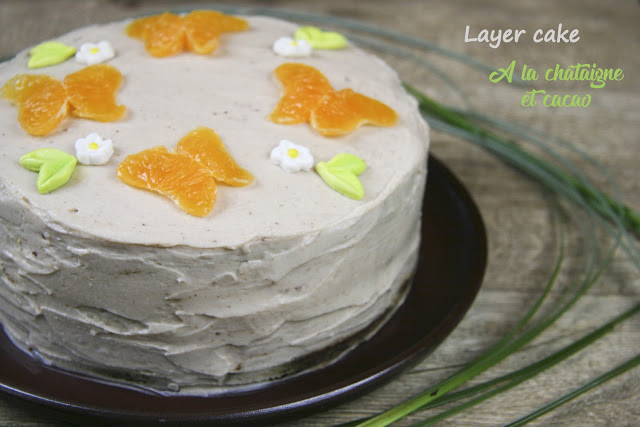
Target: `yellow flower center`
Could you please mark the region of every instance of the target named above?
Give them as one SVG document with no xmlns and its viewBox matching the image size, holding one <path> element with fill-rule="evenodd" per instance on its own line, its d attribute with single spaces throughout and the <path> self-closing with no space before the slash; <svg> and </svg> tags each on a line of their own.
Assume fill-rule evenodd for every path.
<svg viewBox="0 0 640 427">
<path fill-rule="evenodd" d="M 291 43 L 291 45 L 295 47 L 296 46 L 298 45 L 297 41 L 295 40 L 294 39 Z"/>
<path fill-rule="evenodd" d="M 298 157 L 299 155 L 298 149 L 292 148 L 287 151 L 288 156 L 294 159 Z"/>
<path fill-rule="evenodd" d="M 95 48 L 91 48 L 90 51 L 91 54 L 96 54 L 101 50 L 97 47 L 93 47 Z"/>
<path fill-rule="evenodd" d="M 99 146 L 97 143 L 93 142 L 88 145 L 89 150 L 90 149 L 92 150 L 96 150 L 100 147 Z"/>
</svg>

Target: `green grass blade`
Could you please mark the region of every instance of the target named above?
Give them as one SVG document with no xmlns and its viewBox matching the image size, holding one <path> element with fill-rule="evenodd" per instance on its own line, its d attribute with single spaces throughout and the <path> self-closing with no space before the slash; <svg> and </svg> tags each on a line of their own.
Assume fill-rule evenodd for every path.
<svg viewBox="0 0 640 427">
<path fill-rule="evenodd" d="M 556 400 L 521 418 L 507 425 L 509 427 L 521 426 L 549 412 L 567 402 L 615 377 L 620 375 L 640 365 L 640 353 L 634 357 L 611 370 L 567 394 Z"/>
<path fill-rule="evenodd" d="M 427 409 L 453 402 L 469 396 L 477 394 L 499 384 L 503 385 L 463 404 L 415 424 L 420 426 L 427 425 L 440 421 L 471 407 L 520 384 L 568 358 L 578 352 L 584 349 L 613 330 L 615 326 L 640 312 L 640 302 L 615 318 L 580 339 L 537 362 L 498 378 L 443 397 L 422 408 Z"/>
<path fill-rule="evenodd" d="M 525 141 L 529 141 L 546 151 L 552 145 L 566 149 L 574 153 L 598 170 L 613 189 L 614 195 L 617 199 L 621 198 L 619 187 L 611 175 L 603 165 L 597 160 L 567 140 L 547 134 L 539 130 L 474 111 L 460 111 L 456 109 L 453 110 L 469 118 L 472 118 L 499 128 L 513 135 L 518 135 Z M 568 159 L 558 154 L 551 152 L 554 159 L 568 167 L 574 175 L 580 176 L 582 180 L 589 181 L 579 168 L 569 162 Z"/>
<path fill-rule="evenodd" d="M 476 143 L 498 157 L 504 162 L 529 175 L 550 190 L 558 193 L 569 201 L 577 204 L 586 210 L 593 211 L 597 214 L 595 218 L 608 220 L 617 226 L 617 230 L 605 221 L 601 221 L 602 227 L 613 237 L 617 239 L 619 234 L 623 235 L 622 248 L 628 255 L 639 271 L 640 269 L 640 251 L 632 240 L 629 231 L 639 236 L 640 224 L 640 216 L 627 206 L 620 210 L 621 203 L 615 201 L 598 189 L 587 182 L 554 167 L 549 163 L 529 153 L 510 141 L 505 140 L 469 121 L 464 117 L 436 103 L 412 87 L 407 86 L 409 91 L 418 99 L 426 117 L 433 128 Z"/>
<path fill-rule="evenodd" d="M 640 237 L 640 215 L 628 206 L 623 206 L 621 211 L 619 203 L 615 202 L 608 196 L 594 187 L 587 187 L 577 178 L 528 153 L 512 142 L 504 139 L 480 127 L 456 112 L 437 103 L 410 85 L 405 84 L 408 92 L 418 99 L 421 109 L 429 116 L 434 117 L 452 126 L 457 130 L 467 132 L 466 137 L 487 149 L 518 169 L 531 175 L 546 186 L 554 188 L 572 201 L 593 208 L 601 215 L 613 220 L 619 219 L 626 229 Z"/>
<path fill-rule="evenodd" d="M 558 278 L 564 258 L 564 235 L 561 228 L 558 232 L 559 242 L 559 253 L 552 273 L 545 286 L 543 291 L 536 301 L 514 328 L 482 355 L 473 362 L 452 376 L 428 389 L 414 398 L 401 404 L 378 416 L 362 422 L 362 426 L 387 425 L 413 412 L 422 406 L 456 388 L 473 377 L 486 370 L 497 363 L 495 354 L 502 355 L 501 350 L 508 346 L 516 334 L 522 330 L 539 310 Z"/>
<path fill-rule="evenodd" d="M 620 192 L 617 184 L 605 168 L 593 158 L 567 141 L 549 136 L 534 130 L 475 112 L 466 111 L 458 114 L 476 119 L 510 133 L 518 136 L 520 140 L 531 143 L 541 149 L 560 165 L 569 171 L 563 177 L 570 185 L 574 186 L 589 203 L 603 217 L 607 218 L 620 229 L 623 234 L 623 248 L 633 260 L 640 258 L 640 249 L 627 231 L 628 230 L 640 236 L 640 216 L 631 209 L 620 202 Z M 577 154 L 598 170 L 613 189 L 615 198 L 610 197 L 602 191 L 576 166 L 565 157 L 560 155 L 550 144 L 559 146 Z M 616 234 L 610 228 L 605 226 L 610 234 Z"/>
<path fill-rule="evenodd" d="M 383 426 L 388 425 L 409 414 L 419 410 L 430 402 L 449 392 L 480 373 L 485 371 L 512 354 L 541 334 L 578 301 L 599 278 L 613 256 L 618 246 L 617 242 L 609 251 L 607 258 L 598 268 L 591 268 L 585 278 L 570 299 L 557 305 L 552 312 L 543 319 L 537 322 L 515 338 L 506 343 L 501 340 L 499 345 L 492 347 L 483 355 L 457 373 L 441 382 L 429 388 L 424 392 L 406 401 L 387 411 L 360 424 L 362 426 Z"/>
</svg>

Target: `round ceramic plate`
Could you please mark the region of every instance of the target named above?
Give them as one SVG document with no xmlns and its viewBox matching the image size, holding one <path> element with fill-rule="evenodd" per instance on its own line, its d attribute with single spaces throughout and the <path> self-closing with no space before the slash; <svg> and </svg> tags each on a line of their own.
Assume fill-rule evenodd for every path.
<svg viewBox="0 0 640 427">
<path fill-rule="evenodd" d="M 455 327 L 469 308 L 481 284 L 486 262 L 486 235 L 479 212 L 465 189 L 444 165 L 432 157 L 429 161 L 428 182 L 424 200 L 421 253 L 413 285 L 405 301 L 392 317 L 372 338 L 356 347 L 331 365 L 249 389 L 240 389 L 209 397 L 165 397 L 103 383 L 45 366 L 20 351 L 0 331 L 0 390 L 43 405 L 33 407 L 48 419 L 60 419 L 61 413 L 50 408 L 67 410 L 70 416 L 94 416 L 119 420 L 214 421 L 220 422 L 270 420 L 297 417 L 353 398 L 379 385 L 434 350 Z"/>
</svg>

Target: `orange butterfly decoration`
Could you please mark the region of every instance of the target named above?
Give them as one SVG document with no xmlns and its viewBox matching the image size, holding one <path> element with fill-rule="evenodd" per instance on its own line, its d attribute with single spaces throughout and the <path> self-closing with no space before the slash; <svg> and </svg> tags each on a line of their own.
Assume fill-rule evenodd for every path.
<svg viewBox="0 0 640 427">
<path fill-rule="evenodd" d="M 174 153 L 169 152 L 162 146 L 152 148 L 129 156 L 118 166 L 117 175 L 122 181 L 131 186 L 156 192 L 170 198 L 189 214 L 196 216 L 205 216 L 212 210 L 216 200 L 217 181 L 236 187 L 249 185 L 254 179 L 252 174 L 238 165 L 230 154 L 215 131 L 205 127 L 199 127 L 189 133 L 178 142 Z"/>
<path fill-rule="evenodd" d="M 0 89 L 0 95 L 18 106 L 18 120 L 23 129 L 31 135 L 40 136 L 46 135 L 55 130 L 62 121 L 69 115 L 104 122 L 114 121 L 123 117 L 126 112 L 126 106 L 116 104 L 115 95 L 123 80 L 122 74 L 114 67 L 104 64 L 90 66 L 66 76 L 62 82 L 50 76 L 22 74 L 14 76 Z"/>
<path fill-rule="evenodd" d="M 201 10 L 192 12 L 184 16 L 173 14 L 168 12 L 158 15 L 138 19 L 129 24 L 126 30 L 127 35 L 144 41 L 146 50 L 154 57 L 164 57 L 174 55 L 186 49 L 199 54 L 209 54 L 218 47 L 220 34 L 227 32 L 242 31 L 248 29 L 248 21 L 214 11 Z"/>
<path fill-rule="evenodd" d="M 325 76 L 315 68 L 304 64 L 296 63 L 285 63 L 276 68 L 275 75 L 283 85 L 283 93 L 279 102 L 269 117 L 273 122 L 281 124 L 295 124 L 307 122 L 323 136 L 337 136 L 346 134 L 365 124 L 371 124 L 379 126 L 392 126 L 397 122 L 398 117 L 394 110 L 383 103 L 349 89 L 345 89 L 338 91 L 334 90 Z"/>
</svg>

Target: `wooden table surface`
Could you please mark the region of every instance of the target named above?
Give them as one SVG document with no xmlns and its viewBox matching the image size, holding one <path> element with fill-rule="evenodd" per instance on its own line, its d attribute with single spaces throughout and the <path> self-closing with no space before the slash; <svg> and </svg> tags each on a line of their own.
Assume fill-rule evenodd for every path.
<svg viewBox="0 0 640 427">
<path fill-rule="evenodd" d="M 603 68 L 623 68 L 624 80 L 608 82 L 604 88 L 592 89 L 587 82 L 537 82 L 537 87 L 557 94 L 592 94 L 591 104 L 585 108 L 524 107 L 519 104 L 526 88 L 505 84 L 491 84 L 487 74 L 433 54 L 424 55 L 456 81 L 473 108 L 568 139 L 602 163 L 617 181 L 625 202 L 640 211 L 640 24 L 640 5 L 635 1 L 564 0 L 486 1 L 464 0 L 398 1 L 378 0 L 365 2 L 274 0 L 242 3 L 330 14 L 359 20 L 425 39 L 499 67 L 506 67 L 513 60 L 542 72 L 556 64 L 596 63 Z M 555 262 L 554 211 L 549 192 L 471 143 L 433 131 L 431 152 L 451 168 L 466 186 L 480 208 L 488 231 L 489 261 L 483 287 L 465 318 L 444 343 L 430 356 L 389 383 L 356 400 L 301 420 L 293 421 L 291 425 L 332 425 L 380 412 L 419 392 L 478 356 L 510 328 L 539 293 Z M 637 315 L 617 327 L 612 333 L 553 369 L 446 422 L 448 426 L 500 425 L 520 417 L 635 355 L 640 348 L 640 319 Z M 212 5 L 208 2 L 135 1 L 3 0 L 0 4 L 0 58 L 77 27 L 134 16 L 145 12 L 192 5 Z M 619 253 L 591 291 L 550 329 L 523 350 L 476 379 L 473 383 L 502 374 L 542 357 L 576 339 L 640 301 L 640 276 L 630 259 Z M 635 369 L 579 397 L 537 421 L 540 425 L 640 425 L 640 368 Z M 64 414 L 0 394 L 0 425 L 56 425 L 67 420 Z M 461 106 L 460 97 L 432 73 L 395 59 L 392 63 L 402 77 L 443 102 Z M 483 29 L 526 29 L 519 42 L 503 43 L 495 49 L 484 43 L 464 42 L 466 25 L 475 36 Z M 535 29 L 556 29 L 561 22 L 564 28 L 580 30 L 577 43 L 531 42 Z M 567 244 L 567 265 L 578 267 L 585 242 L 571 232 Z M 418 413 L 398 423 L 402 426 L 426 417 Z M 578 166 L 591 170 L 586 161 L 578 159 Z"/>
</svg>

